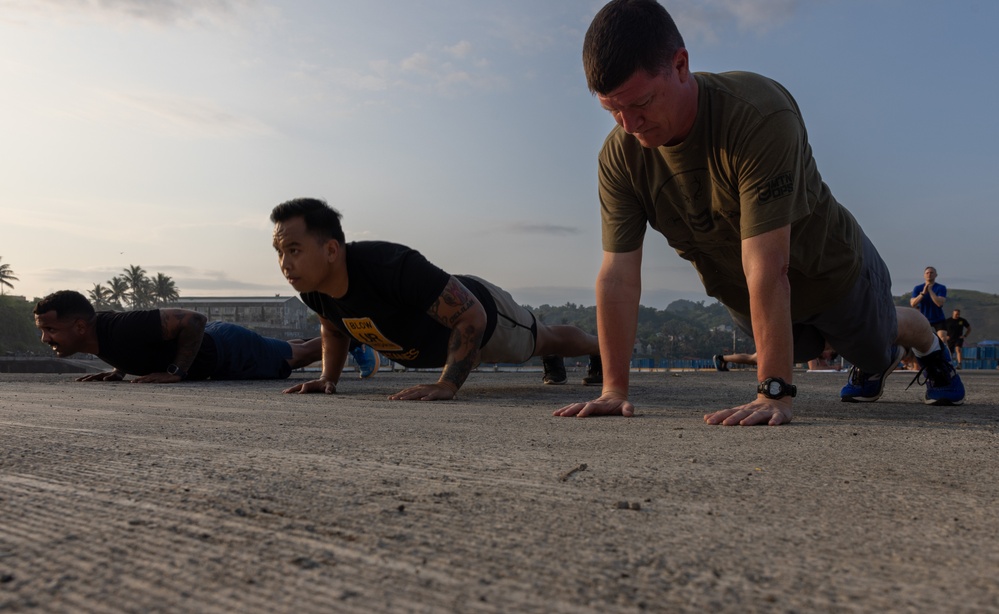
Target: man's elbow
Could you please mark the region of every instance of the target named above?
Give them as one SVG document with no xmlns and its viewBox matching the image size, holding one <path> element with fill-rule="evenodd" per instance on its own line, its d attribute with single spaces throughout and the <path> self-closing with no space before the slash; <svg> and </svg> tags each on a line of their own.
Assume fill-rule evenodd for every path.
<svg viewBox="0 0 999 614">
<path fill-rule="evenodd" d="M 203 330 L 206 325 L 208 321 L 206 316 L 201 313 L 197 313 L 192 319 L 193 324 L 199 328 Z"/>
</svg>

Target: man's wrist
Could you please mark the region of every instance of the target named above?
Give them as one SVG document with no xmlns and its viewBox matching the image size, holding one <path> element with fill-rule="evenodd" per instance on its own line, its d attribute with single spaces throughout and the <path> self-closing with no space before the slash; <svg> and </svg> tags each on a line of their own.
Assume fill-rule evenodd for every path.
<svg viewBox="0 0 999 614">
<path fill-rule="evenodd" d="M 758 384 L 757 393 L 767 398 L 776 400 L 786 398 L 792 398 L 797 395 L 797 390 L 796 386 L 787 382 L 783 378 L 777 377 L 769 377 Z"/>
<path fill-rule="evenodd" d="M 168 374 L 176 376 L 183 380 L 187 378 L 188 374 L 186 370 L 179 366 L 175 364 L 169 364 L 166 369 L 166 371 Z"/>
<path fill-rule="evenodd" d="M 437 383 L 447 388 L 451 391 L 453 395 L 456 395 L 459 388 L 456 384 L 452 382 L 447 380 L 441 379 Z"/>
</svg>

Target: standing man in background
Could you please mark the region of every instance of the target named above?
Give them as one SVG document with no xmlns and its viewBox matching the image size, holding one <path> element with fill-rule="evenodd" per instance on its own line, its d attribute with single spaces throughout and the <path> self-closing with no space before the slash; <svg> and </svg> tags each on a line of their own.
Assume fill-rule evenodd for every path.
<svg viewBox="0 0 999 614">
<path fill-rule="evenodd" d="M 962 317 L 959 309 L 954 309 L 952 313 L 952 317 L 945 320 L 945 329 L 947 336 L 947 345 L 952 354 L 956 359 L 956 365 L 958 369 L 962 368 L 962 352 L 965 338 L 970 334 L 971 330 L 970 323 Z"/>
<path fill-rule="evenodd" d="M 915 286 L 910 301 L 911 306 L 918 309 L 926 318 L 934 329 L 941 340 L 946 342 L 946 335 L 944 324 L 946 319 L 942 307 L 946 301 L 947 289 L 943 284 L 936 283 L 937 273 L 935 267 L 929 266 L 924 269 L 924 283 Z"/>
</svg>

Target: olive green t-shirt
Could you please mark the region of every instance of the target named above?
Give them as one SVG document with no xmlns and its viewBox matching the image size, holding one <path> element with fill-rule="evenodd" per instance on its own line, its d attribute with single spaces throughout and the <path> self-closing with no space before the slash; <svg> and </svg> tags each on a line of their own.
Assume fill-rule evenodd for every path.
<svg viewBox="0 0 999 614">
<path fill-rule="evenodd" d="M 603 250 L 610 252 L 628 252 L 641 248 L 647 226 L 661 232 L 681 257 L 691 262 L 698 272 L 708 294 L 742 315 L 750 316 L 748 288 L 742 264 L 741 240 L 791 224 L 790 277 L 792 318 L 800 319 L 823 311 L 852 288 L 862 264 L 862 231 L 853 216 L 836 201 L 817 170 L 800 112 L 792 96 L 778 83 L 750 72 L 697 73 L 698 111 L 692 131 L 680 145 L 648 149 L 618 126 L 609 135 L 599 155 L 599 196 L 601 201 Z"/>
</svg>

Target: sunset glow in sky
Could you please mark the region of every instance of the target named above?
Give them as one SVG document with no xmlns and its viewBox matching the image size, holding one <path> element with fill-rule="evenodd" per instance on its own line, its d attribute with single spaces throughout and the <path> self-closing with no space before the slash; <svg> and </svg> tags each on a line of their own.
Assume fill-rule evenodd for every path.
<svg viewBox="0 0 999 614">
<path fill-rule="evenodd" d="M 0 0 L 0 257 L 20 279 L 11 293 L 33 298 L 61 289 L 87 290 L 133 264 L 172 276 L 183 295 L 292 295 L 277 267 L 268 215 L 274 205 L 297 196 L 321 197 L 342 211 L 348 240 L 378 238 L 410 244 L 447 271 L 480 275 L 510 290 L 522 304 L 593 303 L 593 283 L 601 255 L 595 168 L 597 151 L 614 122 L 587 91 L 580 60 L 583 33 L 602 3 L 583 0 L 454 0 L 345 2 L 320 0 Z M 947 286 L 999 293 L 996 201 L 999 196 L 997 86 L 999 4 L 991 0 L 943 2 L 911 0 L 688 0 L 665 3 L 684 34 L 694 71 L 751 70 L 775 78 L 789 89 L 802 108 L 820 170 L 836 197 L 854 213 L 889 264 L 898 294 L 920 282 L 925 265 L 934 265 Z M 676 298 L 705 300 L 697 275 L 655 233 L 646 235 L 643 304 L 662 308 Z"/>
</svg>

